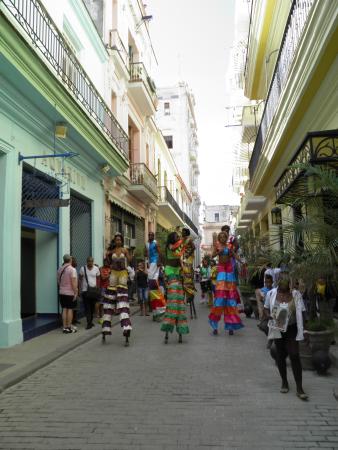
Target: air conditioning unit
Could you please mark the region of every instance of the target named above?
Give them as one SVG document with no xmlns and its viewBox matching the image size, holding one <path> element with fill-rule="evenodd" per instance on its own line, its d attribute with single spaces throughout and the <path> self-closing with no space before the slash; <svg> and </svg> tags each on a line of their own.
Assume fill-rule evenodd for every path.
<svg viewBox="0 0 338 450">
<path fill-rule="evenodd" d="M 137 239 L 134 238 L 130 239 L 130 246 L 131 248 L 135 248 L 136 246 L 136 240 Z"/>
</svg>

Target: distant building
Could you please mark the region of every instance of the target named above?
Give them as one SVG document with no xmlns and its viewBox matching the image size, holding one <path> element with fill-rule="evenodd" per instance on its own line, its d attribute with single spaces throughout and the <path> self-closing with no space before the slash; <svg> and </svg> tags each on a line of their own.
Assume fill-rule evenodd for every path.
<svg viewBox="0 0 338 450">
<path fill-rule="evenodd" d="M 213 240 L 213 236 L 221 231 L 221 227 L 226 224 L 230 226 L 232 231 L 234 224 L 234 218 L 238 210 L 238 206 L 230 205 L 209 205 L 203 204 L 204 212 L 204 219 L 202 227 L 203 231 L 202 241 L 201 248 L 202 257 L 207 254 L 209 254 L 212 252 Z"/>
</svg>

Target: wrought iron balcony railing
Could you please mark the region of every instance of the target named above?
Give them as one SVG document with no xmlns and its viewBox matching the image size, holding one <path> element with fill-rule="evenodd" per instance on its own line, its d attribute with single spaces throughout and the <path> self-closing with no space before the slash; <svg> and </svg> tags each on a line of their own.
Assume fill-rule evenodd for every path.
<svg viewBox="0 0 338 450">
<path fill-rule="evenodd" d="M 184 222 L 189 226 L 190 230 L 191 228 L 198 236 L 198 230 L 197 226 L 193 223 L 189 216 L 184 212 L 183 213 Z"/>
<path fill-rule="evenodd" d="M 0 4 L 4 6 L 25 33 L 27 38 L 40 56 L 42 55 L 46 64 L 53 73 L 74 96 L 78 102 L 87 114 L 104 134 L 117 148 L 120 153 L 128 160 L 128 136 L 123 129 L 91 81 L 89 77 L 72 51 L 46 10 L 38 0 L 2 0 Z"/>
<path fill-rule="evenodd" d="M 157 101 L 156 88 L 155 84 L 151 77 L 149 76 L 143 63 L 141 62 L 133 62 L 131 63 L 130 64 L 130 81 L 132 82 L 136 82 L 140 81 L 143 82 L 151 97 L 154 103 Z"/>
<path fill-rule="evenodd" d="M 166 186 L 162 186 L 158 188 L 158 198 L 159 202 L 164 203 L 169 203 L 182 220 L 183 220 L 183 213 L 180 207 L 174 198 L 169 191 Z"/>
<path fill-rule="evenodd" d="M 125 47 L 117 29 L 114 29 L 110 30 L 110 48 L 117 51 L 123 63 L 128 71 L 129 71 L 129 54 Z"/>
<path fill-rule="evenodd" d="M 305 26 L 314 0 L 293 0 L 288 19 L 285 29 L 275 69 L 270 86 L 262 118 L 256 139 L 249 166 L 250 176 L 252 180 L 261 155 L 267 133 L 277 110 L 280 98 L 288 78 L 289 71 L 298 47 Z"/>
<path fill-rule="evenodd" d="M 157 194 L 157 182 L 154 176 L 144 163 L 135 163 L 130 165 L 130 171 L 131 183 L 135 185 L 142 185 L 146 187 L 156 198 Z"/>
<path fill-rule="evenodd" d="M 338 130 L 325 130 L 327 131 L 309 132 L 297 150 L 288 167 L 283 173 L 275 185 L 276 197 L 277 201 L 281 203 L 287 201 L 288 191 L 296 184 L 297 180 L 301 178 L 304 173 L 304 169 L 302 168 L 302 164 L 325 164 L 338 170 Z M 302 189 L 301 183 L 298 183 L 297 191 L 301 197 Z"/>
</svg>

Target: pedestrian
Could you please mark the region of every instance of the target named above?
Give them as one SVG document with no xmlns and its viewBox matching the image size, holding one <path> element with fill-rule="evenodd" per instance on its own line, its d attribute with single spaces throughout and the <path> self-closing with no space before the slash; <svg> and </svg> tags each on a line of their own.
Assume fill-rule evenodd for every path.
<svg viewBox="0 0 338 450">
<path fill-rule="evenodd" d="M 87 322 L 86 329 L 91 329 L 94 325 L 93 321 L 95 308 L 97 302 L 98 302 L 100 295 L 99 282 L 100 284 L 100 271 L 98 267 L 94 263 L 94 258 L 91 256 L 89 256 L 85 266 L 81 267 L 79 274 L 81 289 L 81 293 L 84 305 L 86 318 Z"/>
<path fill-rule="evenodd" d="M 209 322 L 213 330 L 214 335 L 218 335 L 218 324 L 223 313 L 224 317 L 224 329 L 229 332 L 229 335 L 233 335 L 235 330 L 237 330 L 243 327 L 243 325 L 238 312 L 238 305 L 240 302 L 239 294 L 237 290 L 236 279 L 232 258 L 235 251 L 231 243 L 228 242 L 228 236 L 226 232 L 220 232 L 218 236 L 218 241 L 215 245 L 213 255 L 213 257 L 218 256 L 218 263 L 215 295 L 214 297 L 213 306 L 209 315 Z"/>
<path fill-rule="evenodd" d="M 73 309 L 73 317 L 72 322 L 73 328 L 76 328 L 76 325 L 80 324 L 80 322 L 78 319 L 78 313 L 80 310 L 81 305 L 80 304 L 80 298 L 78 294 L 76 299 L 74 308 Z M 73 256 L 71 256 L 72 260 L 72 266 L 76 271 L 78 287 L 78 292 L 80 292 L 79 285 L 77 269 L 78 264 L 76 258 Z"/>
<path fill-rule="evenodd" d="M 111 259 L 111 271 L 109 285 L 104 294 L 102 333 L 102 341 L 104 342 L 107 335 L 111 335 L 111 324 L 112 316 L 115 305 L 120 318 L 120 323 L 125 339 L 125 346 L 129 346 L 129 339 L 132 328 L 130 318 L 130 310 L 128 296 L 128 288 L 127 284 L 128 280 L 128 273 L 127 268 L 130 261 L 130 256 L 128 250 L 124 246 L 123 236 L 118 232 L 114 237 L 112 245 L 113 250 L 110 255 Z"/>
<path fill-rule="evenodd" d="M 166 247 L 166 259 L 165 274 L 167 281 L 167 304 L 165 313 L 161 327 L 161 330 L 165 332 L 165 344 L 168 344 L 168 336 L 169 332 L 172 333 L 175 327 L 179 337 L 178 343 L 182 343 L 182 334 L 189 334 L 189 329 L 186 316 L 186 308 L 184 300 L 184 294 L 182 280 L 182 264 L 181 260 L 182 254 L 182 241 L 176 232 L 173 232 L 168 235 Z"/>
<path fill-rule="evenodd" d="M 200 303 L 202 304 L 206 302 L 205 301 L 206 294 L 208 299 L 212 295 L 211 290 L 212 292 L 211 281 L 211 269 L 210 267 L 208 258 L 203 258 L 202 263 L 202 265 L 200 271 L 200 283 L 202 295 L 201 293 L 201 299 Z"/>
<path fill-rule="evenodd" d="M 143 316 L 149 316 L 148 311 L 147 313 L 148 297 L 148 276 L 146 271 L 144 262 L 142 261 L 138 263 L 138 265 L 136 273 L 136 283 L 140 305 L 140 311 L 141 309 L 140 315 Z"/>
<path fill-rule="evenodd" d="M 159 245 L 155 239 L 155 235 L 151 230 L 148 234 L 148 241 L 145 247 L 144 254 L 146 259 L 148 276 L 149 297 L 154 321 L 161 321 L 165 311 L 165 307 L 166 303 L 162 292 L 159 288 L 159 270 L 161 263 L 161 251 Z"/>
<path fill-rule="evenodd" d="M 99 314 L 98 313 L 99 319 L 99 323 L 102 324 L 103 308 L 104 294 L 109 285 L 110 274 L 111 270 L 110 264 L 108 258 L 104 258 L 103 264 L 104 265 L 100 267 L 100 280 L 99 284 L 101 293 L 100 299 Z"/>
<path fill-rule="evenodd" d="M 187 303 L 189 303 L 191 315 L 192 319 L 194 314 L 195 319 L 197 318 L 194 300 L 195 293 L 196 291 L 194 283 L 194 271 L 193 266 L 194 260 L 195 246 L 193 241 L 190 235 L 190 230 L 187 228 L 182 228 L 182 240 L 183 252 L 182 256 L 183 270 L 183 287 L 185 295 L 185 299 Z"/>
<path fill-rule="evenodd" d="M 277 365 L 282 381 L 280 392 L 285 393 L 289 392 L 289 386 L 287 378 L 287 373 L 286 358 L 289 356 L 294 377 L 296 383 L 297 395 L 301 400 L 307 400 L 308 398 L 303 389 L 302 382 L 302 367 L 299 352 L 299 341 L 304 340 L 303 331 L 303 327 L 305 308 L 303 300 L 299 290 L 290 290 L 290 279 L 288 274 L 281 273 L 277 288 L 273 289 L 266 294 L 264 306 L 264 314 L 269 319 L 269 329 L 268 340 L 273 339 L 276 347 L 276 359 Z"/>
<path fill-rule="evenodd" d="M 72 257 L 66 253 L 63 257 L 63 265 L 59 269 L 57 273 L 57 280 L 59 288 L 59 299 L 62 310 L 63 333 L 66 334 L 73 333 L 77 331 L 76 327 L 72 326 L 73 313 L 73 309 L 75 305 L 78 294 L 78 281 L 76 269 L 72 265 Z"/>
</svg>

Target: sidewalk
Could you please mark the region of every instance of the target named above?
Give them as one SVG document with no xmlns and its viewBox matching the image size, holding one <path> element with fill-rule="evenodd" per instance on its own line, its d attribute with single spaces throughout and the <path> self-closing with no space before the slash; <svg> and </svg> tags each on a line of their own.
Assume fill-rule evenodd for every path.
<svg viewBox="0 0 338 450">
<path fill-rule="evenodd" d="M 68 334 L 63 334 L 60 328 L 49 332 L 10 348 L 0 349 L 0 393 L 9 387 L 13 385 L 72 350 L 77 347 L 89 341 L 101 333 L 101 326 L 95 319 L 95 326 L 89 330 L 85 330 L 86 320 L 83 318 L 78 326 L 78 333 Z M 136 314 L 139 310 L 139 305 L 131 305 L 131 315 Z M 113 318 L 112 324 L 115 326 L 119 324 L 118 316 Z"/>
</svg>

